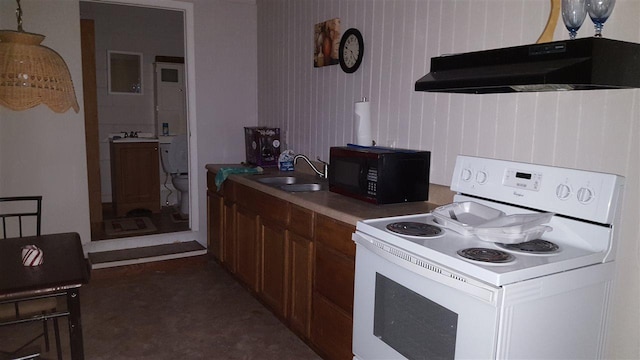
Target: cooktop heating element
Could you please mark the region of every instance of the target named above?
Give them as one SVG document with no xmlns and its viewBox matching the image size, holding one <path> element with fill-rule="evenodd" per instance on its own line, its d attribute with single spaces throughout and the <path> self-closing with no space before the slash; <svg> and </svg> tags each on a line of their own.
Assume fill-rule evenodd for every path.
<svg viewBox="0 0 640 360">
<path fill-rule="evenodd" d="M 538 239 L 516 244 L 505 244 L 497 243 L 498 246 L 506 250 L 522 253 L 531 254 L 537 254 L 544 255 L 557 253 L 560 249 L 558 245 L 552 242 L 546 240 Z"/>
<path fill-rule="evenodd" d="M 391 232 L 399 234 L 408 236 L 426 238 L 437 237 L 443 234 L 443 230 L 436 226 L 424 223 L 416 222 L 394 222 L 386 225 L 386 229 Z"/>
<path fill-rule="evenodd" d="M 483 248 L 465 248 L 467 249 L 458 250 L 457 254 L 462 257 L 473 261 L 477 261 L 485 263 L 498 264 L 503 264 L 508 263 L 514 261 L 514 256 L 504 251 L 499 250 L 495 249 Z"/>
</svg>

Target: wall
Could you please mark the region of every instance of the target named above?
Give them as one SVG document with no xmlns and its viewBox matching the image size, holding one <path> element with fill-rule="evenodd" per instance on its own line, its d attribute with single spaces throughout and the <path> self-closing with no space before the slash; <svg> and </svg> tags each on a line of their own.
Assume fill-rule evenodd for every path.
<svg viewBox="0 0 640 360">
<path fill-rule="evenodd" d="M 400 1 L 316 0 L 312 1 L 273 0 L 258 2 L 259 125 L 280 127 L 286 133 L 284 142 L 296 152 L 327 159 L 330 146 L 353 142 L 353 104 L 365 95 L 371 100 L 373 135 L 378 144 L 432 150 L 432 182 L 449 185 L 457 153 L 616 173 L 627 177 L 627 183 L 617 259 L 618 267 L 613 304 L 613 323 L 608 339 L 607 358 L 640 359 L 640 301 L 638 260 L 640 235 L 640 162 L 640 90 L 484 95 L 433 94 L 413 91 L 414 82 L 429 71 L 429 57 L 445 54 L 532 43 L 536 41 L 546 23 L 550 7 L 549 0 L 413 0 Z M 354 74 L 344 74 L 338 65 L 313 69 L 313 24 L 337 17 L 341 18 L 342 31 L 355 26 L 363 33 L 366 55 L 361 68 Z M 604 37 L 640 43 L 640 2 L 635 0 L 618 0 L 612 15 L 604 28 Z M 577 37 L 593 36 L 592 24 L 588 18 Z M 568 35 L 560 19 L 554 39 L 568 39 Z"/>
<path fill-rule="evenodd" d="M 182 12 L 138 7 L 85 2 L 80 2 L 80 16 L 84 19 L 93 19 L 95 23 L 96 59 L 96 70 L 100 149 L 100 168 L 102 195 L 102 201 L 107 203 L 112 201 L 110 155 L 108 136 L 112 134 L 123 132 L 139 131 L 157 135 L 157 129 L 155 119 L 154 65 L 156 56 L 169 56 L 184 57 L 184 25 Z M 143 53 L 143 91 L 141 95 L 129 94 L 108 94 L 108 77 L 107 50 Z M 164 183 L 164 172 L 161 171 L 161 183 Z"/>
<path fill-rule="evenodd" d="M 80 107 L 79 114 L 71 110 L 63 114 L 55 113 L 43 104 L 25 111 L 16 112 L 0 106 L 0 196 L 43 195 L 43 210 L 42 233 L 69 232 L 78 232 L 85 242 L 90 236 L 89 210 L 86 168 L 81 62 L 79 22 L 77 2 L 54 0 L 46 6 L 33 1 L 22 1 L 24 31 L 45 34 L 43 44 L 57 51 L 66 62 L 69 68 Z M 3 29 L 16 29 L 15 1 L 0 0 L 0 23 Z"/>
<path fill-rule="evenodd" d="M 81 86 L 82 82 L 79 19 L 79 4 L 77 0 L 22 1 L 25 30 L 46 34 L 45 44 L 59 52 L 69 66 L 81 107 L 80 113 L 55 114 L 43 106 L 17 113 L 0 106 L 0 195 L 44 194 L 43 232 L 77 231 L 80 235 L 86 252 L 147 245 L 154 243 L 194 239 L 206 245 L 206 164 L 238 162 L 244 158 L 242 126 L 257 125 L 257 75 L 256 4 L 250 1 L 193 0 L 195 40 L 194 49 L 195 68 L 188 80 L 195 84 L 197 93 L 190 103 L 192 149 L 197 149 L 191 153 L 191 186 L 196 195 L 199 213 L 195 228 L 187 236 L 167 235 L 163 237 L 146 236 L 124 240 L 91 242 L 90 235 L 82 97 Z M 0 0 L 0 23 L 3 28 L 15 29 L 15 0 Z M 176 2 L 168 0 L 130 0 L 136 4 L 155 5 L 167 8 L 175 7 Z"/>
</svg>

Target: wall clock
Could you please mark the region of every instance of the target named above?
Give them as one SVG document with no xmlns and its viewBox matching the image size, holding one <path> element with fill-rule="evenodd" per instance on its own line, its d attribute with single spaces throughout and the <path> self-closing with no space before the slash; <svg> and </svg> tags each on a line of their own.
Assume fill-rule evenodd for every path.
<svg viewBox="0 0 640 360">
<path fill-rule="evenodd" d="M 339 56 L 339 63 L 343 71 L 347 73 L 354 73 L 360 66 L 363 58 L 364 50 L 364 45 L 361 32 L 354 28 L 350 28 L 344 32 L 343 36 L 342 36 L 338 50 Z"/>
</svg>

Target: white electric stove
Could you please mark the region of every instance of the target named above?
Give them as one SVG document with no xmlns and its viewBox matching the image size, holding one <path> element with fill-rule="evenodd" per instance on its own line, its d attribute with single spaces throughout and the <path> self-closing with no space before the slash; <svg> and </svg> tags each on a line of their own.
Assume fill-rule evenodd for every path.
<svg viewBox="0 0 640 360">
<path fill-rule="evenodd" d="M 455 203 L 425 214 L 359 221 L 353 238 L 357 246 L 354 315 L 354 354 L 356 359 L 412 358 L 597 358 L 603 353 L 607 308 L 613 278 L 617 227 L 624 179 L 618 175 L 467 156 L 458 156 L 451 184 Z M 534 238 L 526 237 L 526 242 L 513 241 L 530 230 L 518 232 L 519 226 L 508 226 L 480 234 L 484 222 L 496 222 L 473 213 L 477 207 L 490 209 L 504 219 L 545 215 L 545 224 L 536 224 Z M 461 204 L 474 205 L 468 213 L 461 212 Z M 468 218 L 477 222 L 466 228 Z M 451 216 L 443 221 L 442 214 Z"/>
</svg>

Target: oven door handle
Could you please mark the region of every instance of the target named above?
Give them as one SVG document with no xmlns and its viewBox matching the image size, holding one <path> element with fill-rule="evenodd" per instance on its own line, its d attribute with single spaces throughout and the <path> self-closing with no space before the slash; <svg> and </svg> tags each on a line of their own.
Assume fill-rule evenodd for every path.
<svg viewBox="0 0 640 360">
<path fill-rule="evenodd" d="M 374 239 L 364 234 L 358 233 L 353 233 L 353 240 L 359 245 L 388 261 L 420 275 L 449 287 L 455 288 L 490 304 L 496 306 L 501 292 L 501 288 L 496 288 L 489 285 L 456 273 L 442 266 L 425 260 L 398 248 Z"/>
</svg>

